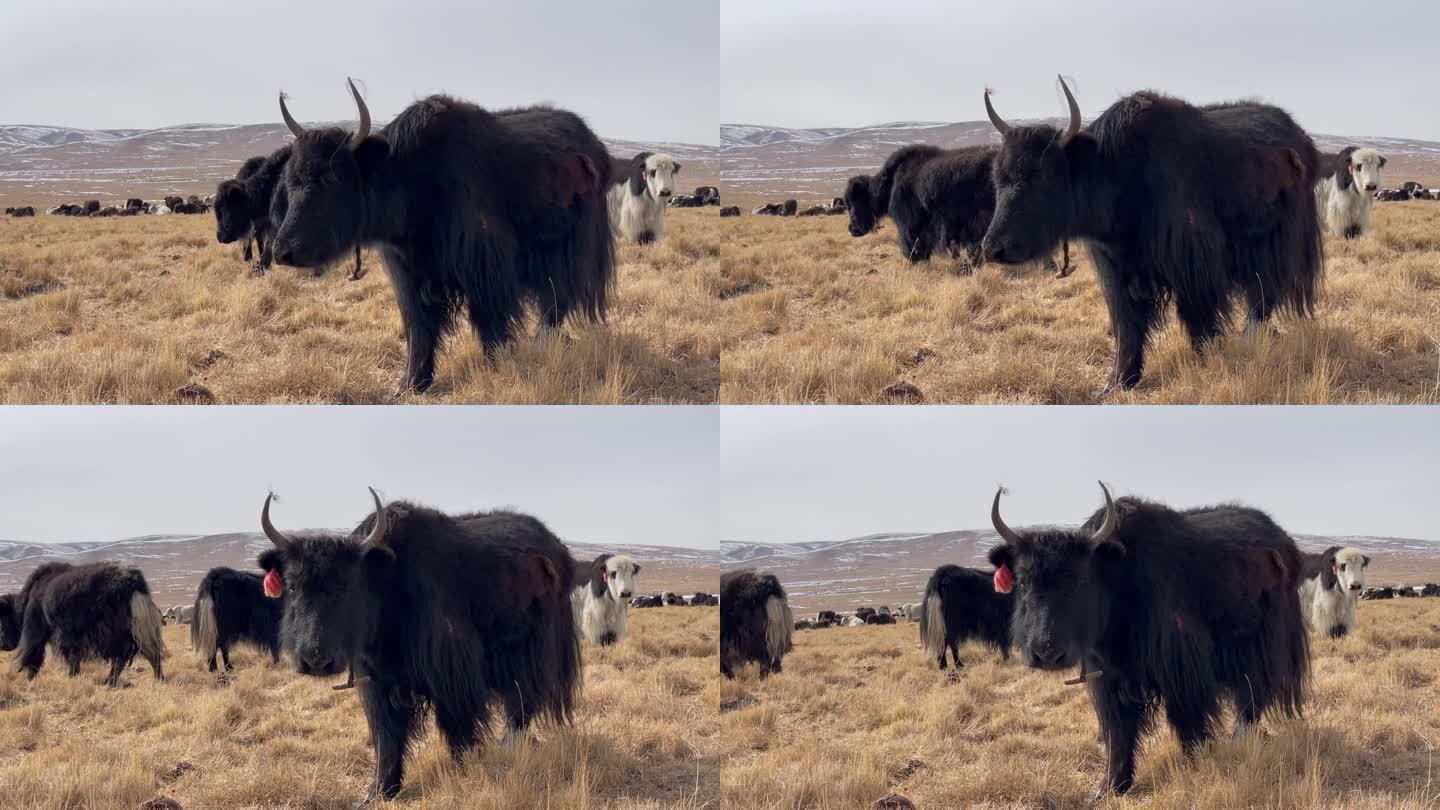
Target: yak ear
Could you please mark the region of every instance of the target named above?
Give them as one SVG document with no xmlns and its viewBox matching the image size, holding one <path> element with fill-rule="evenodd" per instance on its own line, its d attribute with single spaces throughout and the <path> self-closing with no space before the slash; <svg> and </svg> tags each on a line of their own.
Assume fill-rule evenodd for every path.
<svg viewBox="0 0 1440 810">
<path fill-rule="evenodd" d="M 993 547 L 988 554 L 988 561 L 997 569 L 1004 566 L 1014 569 L 1014 550 L 1009 544 L 1003 544 Z"/>
<path fill-rule="evenodd" d="M 1337 171 L 1335 175 L 1338 188 L 1341 190 L 1347 190 L 1354 185 L 1353 172 L 1356 167 L 1352 159 L 1346 155 L 1344 167 L 1343 171 Z"/>
<path fill-rule="evenodd" d="M 375 174 L 389 157 L 391 150 L 389 142 L 384 136 L 376 134 L 367 136 L 354 150 L 355 157 L 361 168 L 362 172 L 369 176 Z"/>
<path fill-rule="evenodd" d="M 1322 590 L 1334 590 L 1338 588 L 1339 582 L 1336 570 L 1337 563 L 1335 554 L 1341 547 L 1332 546 L 1322 553 L 1320 572 Z"/>
<path fill-rule="evenodd" d="M 1362 555 L 1362 568 L 1367 566 L 1371 563 L 1371 558 L 1367 555 Z"/>
<path fill-rule="evenodd" d="M 641 570 L 641 565 L 637 564 L 633 564 L 633 568 L 632 575 L 638 575 Z"/>
<path fill-rule="evenodd" d="M 1097 558 L 1108 562 L 1118 560 L 1125 557 L 1127 552 L 1125 546 L 1115 540 L 1111 539 L 1093 546 L 1093 550 Z"/>
<path fill-rule="evenodd" d="M 1383 156 L 1379 156 L 1379 162 L 1378 164 L 1381 169 L 1387 164 L 1387 159 Z"/>
<path fill-rule="evenodd" d="M 673 163 L 673 173 L 678 174 L 682 168 L 682 164 L 678 163 Z"/>
<path fill-rule="evenodd" d="M 276 548 L 272 548 L 264 551 L 258 556 L 257 563 L 260 569 L 267 572 L 271 570 L 283 569 L 284 555 L 280 549 Z"/>
</svg>

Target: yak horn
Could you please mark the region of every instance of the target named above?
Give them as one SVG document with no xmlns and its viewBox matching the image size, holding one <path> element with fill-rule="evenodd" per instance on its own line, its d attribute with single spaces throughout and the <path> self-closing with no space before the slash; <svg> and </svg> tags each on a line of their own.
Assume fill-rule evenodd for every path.
<svg viewBox="0 0 1440 810">
<path fill-rule="evenodd" d="M 1000 515 L 999 506 L 1001 496 L 1006 491 L 1001 486 L 997 491 L 992 506 L 992 524 L 999 536 L 1009 545 L 1017 545 L 1021 542 L 1020 538 L 1003 520 Z"/>
<path fill-rule="evenodd" d="M 987 114 L 991 123 L 994 127 L 1003 137 L 1009 133 L 1011 128 L 996 112 L 993 107 L 990 98 L 990 90 L 987 88 L 984 93 L 984 102 Z"/>
<path fill-rule="evenodd" d="M 269 514 L 270 505 L 273 498 L 273 493 L 268 494 L 262 509 L 261 520 L 262 531 L 275 546 L 283 550 L 288 548 L 293 541 L 275 528 L 270 519 Z"/>
<path fill-rule="evenodd" d="M 279 102 L 283 120 L 293 135 L 298 138 L 304 135 L 306 131 L 304 127 L 297 122 L 290 113 L 286 104 L 286 94 L 282 91 L 279 97 Z"/>
<path fill-rule="evenodd" d="M 358 107 L 359 121 L 358 128 L 352 139 L 352 143 L 357 146 L 367 138 L 371 129 L 371 117 L 367 106 L 354 84 L 352 79 L 347 78 L 347 82 Z"/>
<path fill-rule="evenodd" d="M 362 543 L 362 547 L 379 547 L 384 545 L 384 541 L 387 531 L 386 515 L 379 496 L 373 488 L 368 488 L 374 501 L 375 509 L 375 525 Z"/>
<path fill-rule="evenodd" d="M 1082 122 L 1080 109 L 1073 95 L 1064 80 L 1063 76 L 1058 76 L 1059 80 L 1068 103 L 1070 118 L 1069 126 L 1061 141 L 1062 145 L 1066 144 L 1079 132 Z"/>
<path fill-rule="evenodd" d="M 1106 501 L 1106 512 L 1104 520 L 1101 526 L 1092 537 L 1093 544 L 1097 546 L 1108 541 L 1115 530 L 1118 523 L 1118 514 L 1109 490 L 1103 482 L 1099 482 Z"/>
</svg>

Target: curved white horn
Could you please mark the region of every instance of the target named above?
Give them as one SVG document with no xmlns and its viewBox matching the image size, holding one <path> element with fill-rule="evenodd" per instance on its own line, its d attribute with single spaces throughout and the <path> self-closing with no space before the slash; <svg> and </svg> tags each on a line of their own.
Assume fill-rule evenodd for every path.
<svg viewBox="0 0 1440 810">
<path fill-rule="evenodd" d="M 375 523 L 370 532 L 361 544 L 365 547 L 376 547 L 383 546 L 388 527 L 385 512 L 378 494 L 373 488 L 369 488 L 375 507 Z"/>
<path fill-rule="evenodd" d="M 1099 482 L 1106 501 L 1106 516 L 1101 526 L 1092 537 L 1093 544 L 1098 545 L 1109 540 L 1118 525 L 1118 513 L 1109 490 L 1103 482 Z"/>
<path fill-rule="evenodd" d="M 1066 132 L 1061 141 L 1062 145 L 1069 142 L 1079 131 L 1082 123 L 1081 114 L 1078 104 L 1062 76 L 1058 76 L 1069 107 L 1070 121 Z"/>
<path fill-rule="evenodd" d="M 361 95 L 356 88 L 352 79 L 347 78 L 347 82 L 358 107 L 359 121 L 358 127 L 352 139 L 353 145 L 358 145 L 368 137 L 371 129 L 371 119 L 369 110 Z"/>
</svg>

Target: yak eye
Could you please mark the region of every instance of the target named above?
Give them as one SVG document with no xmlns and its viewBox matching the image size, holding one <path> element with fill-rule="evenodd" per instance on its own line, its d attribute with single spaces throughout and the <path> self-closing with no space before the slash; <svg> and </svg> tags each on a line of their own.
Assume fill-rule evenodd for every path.
<svg viewBox="0 0 1440 810">
<path fill-rule="evenodd" d="M 650 168 L 649 172 L 649 176 L 653 178 L 656 174 L 656 170 Z"/>
<path fill-rule="evenodd" d="M 1348 564 L 1341 564 L 1340 567 L 1341 571 L 1346 570 Z"/>
</svg>

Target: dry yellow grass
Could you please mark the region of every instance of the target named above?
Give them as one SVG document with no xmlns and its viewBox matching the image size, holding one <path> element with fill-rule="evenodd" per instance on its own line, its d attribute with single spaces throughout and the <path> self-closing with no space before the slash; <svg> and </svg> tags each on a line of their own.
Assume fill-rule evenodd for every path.
<svg viewBox="0 0 1440 810">
<path fill-rule="evenodd" d="M 964 676 L 948 679 L 917 649 L 917 624 L 801 631 L 781 673 L 759 683 L 754 666 L 722 687 L 722 803 L 736 808 L 863 808 L 893 790 L 922 808 L 999 807 L 1069 808 L 1087 804 L 1104 771 L 1103 747 L 1096 740 L 1097 724 L 1084 687 L 1062 685 L 1065 676 L 1033 671 L 971 643 L 963 648 Z M 1188 763 L 1164 723 L 1141 750 L 1133 792 L 1100 805 L 1117 808 L 1416 808 L 1440 806 L 1434 747 L 1440 740 L 1440 599 L 1366 603 L 1361 607 L 1359 632 L 1344 640 L 1317 640 L 1312 647 L 1314 680 L 1305 720 L 1264 723 L 1265 732 L 1234 743 L 1225 733 Z"/>
<path fill-rule="evenodd" d="M 31 684 L 6 661 L 0 672 L 0 807 L 65 810 L 133 808 L 156 794 L 175 798 L 186 808 L 344 808 L 363 796 L 374 765 L 363 714 L 354 691 L 331 691 L 330 682 L 296 675 L 285 660 L 274 668 L 249 649 L 235 659 L 235 678 L 228 686 L 201 670 L 188 651 L 188 627 L 166 627 L 168 683 L 156 684 L 145 666 L 127 670 L 117 691 L 99 685 L 105 669 L 92 662 L 73 680 L 52 659 Z M 612 650 L 585 646 L 584 687 L 573 729 L 543 728 L 511 753 L 492 748 L 471 755 L 457 768 L 432 723 L 408 760 L 406 785 L 391 807 L 419 808 L 696 810 L 719 807 L 717 608 L 670 608 L 632 612 L 628 639 Z"/>
<path fill-rule="evenodd" d="M 898 401 L 883 390 L 901 380 L 917 387 L 927 403 L 1095 403 L 1114 362 L 1106 311 L 1089 257 L 1075 249 L 1079 269 L 1067 279 L 1056 279 L 1039 270 L 986 266 L 973 275 L 958 274 L 955 262 L 942 259 L 912 267 L 899 256 L 892 225 L 859 241 L 848 236 L 845 217 L 793 219 L 742 216 L 724 236 L 721 401 L 729 403 L 870 403 Z M 1117 403 L 1434 403 L 1440 393 L 1440 204 L 1419 201 L 1376 205 L 1374 234 L 1352 242 L 1327 240 L 1327 275 L 1320 309 L 1313 321 L 1279 318 L 1274 335 L 1243 341 L 1235 328 L 1200 358 L 1171 314 L 1148 355 L 1145 378 L 1137 389 L 1106 398 Z"/>
<path fill-rule="evenodd" d="M 76 219 L 56 217 L 0 221 L 0 401 L 8 403 L 146 403 L 214 401 L 225 403 L 713 403 L 717 399 L 720 349 L 712 291 L 720 277 L 717 209 L 672 211 L 665 241 L 655 247 L 620 246 L 617 259 L 619 281 L 607 325 L 568 324 L 564 335 L 541 343 L 531 337 L 535 326 L 488 365 L 468 325 L 456 332 L 439 356 L 435 388 L 424 396 L 395 396 L 405 370 L 405 347 L 393 294 L 376 254 L 366 255 L 367 276 L 354 283 L 339 269 L 317 278 L 291 268 L 276 267 L 264 279 L 250 276 L 236 246 L 215 243 L 213 216 Z"/>
</svg>

